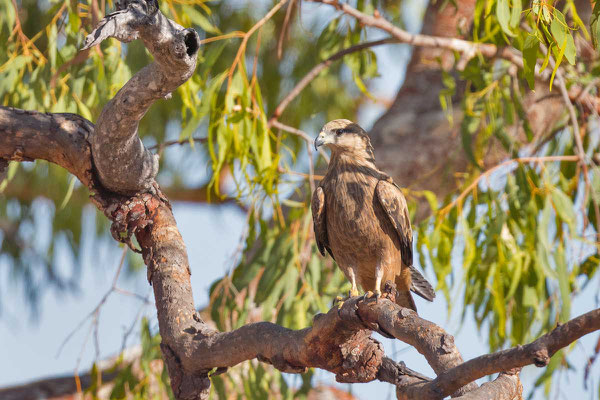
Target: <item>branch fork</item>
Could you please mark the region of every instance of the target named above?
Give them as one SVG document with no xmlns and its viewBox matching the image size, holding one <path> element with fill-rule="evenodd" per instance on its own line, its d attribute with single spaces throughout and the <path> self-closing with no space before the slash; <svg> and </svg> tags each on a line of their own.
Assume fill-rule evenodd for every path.
<svg viewBox="0 0 600 400">
<path fill-rule="evenodd" d="M 122 42 L 128 42 L 140 38 L 156 60 L 134 75 L 105 106 L 97 122 L 95 130 L 90 139 L 95 166 L 100 181 L 105 188 L 120 194 L 131 195 L 140 192 L 153 191 L 156 175 L 158 171 L 158 157 L 145 148 L 138 136 L 139 122 L 149 108 L 156 100 L 169 98 L 171 93 L 188 80 L 195 70 L 200 41 L 197 32 L 192 29 L 186 29 L 164 16 L 158 8 L 157 0 L 123 0 L 117 3 L 117 11 L 106 16 L 100 22 L 97 28 L 85 39 L 83 50 L 99 44 L 110 36 Z"/>
</svg>

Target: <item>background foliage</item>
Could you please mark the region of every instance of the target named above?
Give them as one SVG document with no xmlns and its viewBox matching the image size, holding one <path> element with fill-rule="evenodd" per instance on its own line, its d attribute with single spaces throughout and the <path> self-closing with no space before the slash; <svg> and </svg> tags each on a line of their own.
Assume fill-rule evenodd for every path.
<svg viewBox="0 0 600 400">
<path fill-rule="evenodd" d="M 439 100 L 450 122 L 459 126 L 463 151 L 471 163 L 458 191 L 443 199 L 430 192 L 405 190 L 414 216 L 425 200 L 431 212 L 415 229 L 420 266 L 437 278 L 437 289 L 462 310 L 463 319 L 473 317 L 484 330 L 491 350 L 529 341 L 584 310 L 572 310 L 572 302 L 590 282 L 597 290 L 600 172 L 595 157 L 600 139 L 596 112 L 577 107 L 579 125 L 576 129 L 567 113 L 551 131 L 537 132 L 528 119 L 523 97 L 539 84 L 556 90 L 560 65 L 567 87 L 585 87 L 594 97 L 599 71 L 598 57 L 582 57 L 576 43 L 600 38 L 600 3 L 595 4 L 590 24 L 584 24 L 573 1 L 477 0 L 472 29 L 465 33 L 468 40 L 511 47 L 523 53 L 523 69 L 517 69 L 509 61 L 475 56 L 462 71 L 448 71 Z M 310 202 L 312 172 L 307 155 L 311 144 L 295 133 L 269 127 L 269 120 L 280 101 L 312 67 L 338 51 L 373 38 L 376 32 L 328 7 L 297 3 L 287 39 L 282 40 L 283 57 L 276 56 L 286 14 L 283 2 L 210 2 L 199 0 L 164 0 L 160 10 L 180 24 L 197 28 L 204 40 L 196 73 L 170 100 L 156 103 L 139 126 L 143 141 L 161 154 L 174 135 L 186 147 L 184 161 L 162 157 L 159 181 L 170 198 L 215 202 L 234 201 L 247 212 L 248 230 L 236 268 L 211 286 L 211 301 L 204 311 L 220 330 L 230 330 L 252 321 L 269 320 L 294 329 L 306 327 L 315 313 L 327 310 L 333 298 L 350 287 L 331 261 L 318 256 L 312 237 Z M 78 53 L 85 35 L 112 4 L 103 0 L 68 1 L 0 0 L 0 104 L 51 112 L 74 112 L 94 121 L 104 105 L 135 72 L 152 60 L 140 43 L 121 44 L 113 39 L 87 52 Z M 109 240 L 106 220 L 88 205 L 86 190 L 62 169 L 43 162 L 32 164 L 11 164 L 6 180 L 0 185 L 0 264 L 11 271 L 12 282 L 0 282 L 0 303 L 8 285 L 19 285 L 35 313 L 44 290 L 77 291 L 84 226 L 91 226 L 92 240 Z M 326 121 L 338 117 L 355 118 L 361 105 L 372 98 L 368 81 L 379 74 L 374 51 L 367 49 L 347 56 L 320 73 L 280 116 L 281 123 L 314 132 Z M 278 371 L 253 361 L 213 378 L 214 397 L 225 398 L 236 392 L 240 398 L 305 398 L 311 386 L 312 372 L 303 376 L 301 384 L 291 387 Z M 111 397 L 122 398 L 128 389 L 144 399 L 149 390 L 169 391 L 164 370 L 147 367 L 142 360 L 142 375 L 124 369 Z M 405 1 L 361 0 L 350 3 L 369 15 L 376 9 L 386 18 L 401 27 Z M 554 370 L 573 367 L 567 362 L 565 351 L 558 353 L 536 383 L 549 391 Z M 143 325 L 144 360 L 160 359 L 159 340 Z M 57 252 L 67 250 L 72 263 L 70 275 L 56 273 Z M 200 176 L 189 177 L 187 161 L 206 166 Z M 584 155 L 579 155 L 573 132 L 581 127 Z M 132 273 L 139 269 L 142 261 L 133 255 L 126 262 Z M 317 171 L 324 171 L 325 159 L 315 155 Z M 272 17 L 253 28 L 272 9 Z M 500 155 L 490 164 L 490 152 Z M 51 210 L 48 219 L 39 209 Z M 453 0 L 441 7 L 454 7 Z"/>
</svg>

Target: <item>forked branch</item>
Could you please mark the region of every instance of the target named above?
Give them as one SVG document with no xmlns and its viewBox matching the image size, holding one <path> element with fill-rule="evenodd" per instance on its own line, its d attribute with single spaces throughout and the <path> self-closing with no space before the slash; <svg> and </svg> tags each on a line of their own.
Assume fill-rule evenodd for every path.
<svg viewBox="0 0 600 400">
<path fill-rule="evenodd" d="M 154 0 L 119 3 L 117 12 L 107 16 L 86 42 L 87 48 L 110 36 L 125 41 L 141 38 L 157 60 L 136 74 L 105 107 L 96 126 L 81 117 L 70 114 L 47 114 L 0 107 L 0 159 L 19 161 L 44 159 L 62 166 L 78 177 L 92 191 L 94 204 L 113 222 L 111 231 L 116 240 L 128 241 L 133 234 L 137 237 L 153 288 L 162 342 L 161 346 L 175 396 L 179 399 L 204 399 L 208 397 L 210 385 L 209 372 L 215 369 L 219 372 L 246 360 L 258 359 L 286 372 L 299 373 L 312 366 L 330 371 L 342 382 L 365 382 L 376 379 L 397 384 L 399 399 L 439 399 L 451 394 L 462 395 L 464 399 L 511 399 L 519 396 L 522 388 L 515 368 L 530 363 L 545 364 L 552 354 L 587 333 L 600 328 L 600 311 L 596 310 L 570 321 L 532 344 L 480 357 L 464 363 L 452 337 L 441 328 L 387 299 L 367 300 L 352 298 L 327 313 L 315 316 L 312 327 L 296 331 L 266 322 L 251 324 L 230 332 L 216 332 L 198 316 L 194 305 L 186 247 L 179 232 L 169 203 L 154 181 L 156 166 L 154 156 L 144 148 L 137 135 L 138 123 L 153 102 L 168 95 L 189 78 L 194 71 L 199 41 L 196 32 L 182 28 L 162 15 Z M 415 347 L 427 360 L 438 375 L 433 381 L 386 357 L 380 344 L 370 336 L 373 330 L 397 338 Z M 478 388 L 473 380 L 495 372 L 504 372 L 495 381 Z M 356 14 L 365 22 L 383 25 L 397 38 L 404 34 L 375 18 Z M 353 15 L 347 4 L 331 0 L 321 0 Z M 466 46 L 462 41 L 431 42 L 439 46 Z M 428 45 L 423 36 L 407 38 L 417 45 Z M 479 47 L 479 51 L 491 52 L 488 47 Z"/>
</svg>

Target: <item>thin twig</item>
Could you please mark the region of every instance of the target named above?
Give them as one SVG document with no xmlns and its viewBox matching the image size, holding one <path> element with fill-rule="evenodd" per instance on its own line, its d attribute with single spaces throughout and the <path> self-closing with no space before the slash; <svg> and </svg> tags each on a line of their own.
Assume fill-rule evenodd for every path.
<svg viewBox="0 0 600 400">
<path fill-rule="evenodd" d="M 58 357 L 62 351 L 64 347 L 78 330 L 82 327 L 85 322 L 91 318 L 96 319 L 99 311 L 101 307 L 105 304 L 110 295 L 115 291 L 117 282 L 123 266 L 125 260 L 125 256 L 127 251 L 127 247 L 124 247 L 118 268 L 114 277 L 112 284 L 110 288 L 103 296 L 100 301 L 92 311 L 70 332 L 61 344 L 57 352 L 56 357 Z"/>
<path fill-rule="evenodd" d="M 308 146 L 312 145 L 313 139 L 305 132 L 299 129 L 286 125 L 282 123 L 277 120 L 272 120 L 271 126 L 280 129 L 289 133 L 291 133 L 300 137 L 306 141 Z M 329 164 L 329 156 L 321 149 L 319 149 L 319 152 Z"/>
<path fill-rule="evenodd" d="M 332 6 L 348 15 L 354 17 L 360 24 L 377 28 L 387 32 L 400 42 L 422 47 L 428 47 L 441 48 L 459 52 L 463 57 L 461 64 L 466 65 L 467 59 L 479 54 L 489 58 L 495 57 L 499 57 L 507 60 L 521 68 L 523 67 L 523 59 L 521 55 L 517 54 L 507 47 L 500 48 L 493 44 L 487 43 L 477 43 L 455 38 L 433 36 L 421 34 L 412 34 L 396 26 L 384 18 L 379 14 L 375 16 L 368 15 L 354 8 L 348 4 L 337 0 L 306 0 L 312 2 L 326 4 Z"/>
<path fill-rule="evenodd" d="M 581 134 L 576 112 L 569 95 L 566 85 L 564 77 L 561 70 L 557 68 L 556 77 L 556 82 L 568 111 L 571 122 L 573 126 L 573 134 L 579 159 L 579 163 L 583 171 L 583 175 L 585 184 L 584 198 L 582 204 L 582 214 L 584 218 L 584 226 L 583 230 L 585 230 L 589 221 L 586 213 L 585 206 L 588 202 L 591 185 L 589 177 L 589 172 L 585 152 L 582 141 Z M 600 237 L 600 208 L 596 198 L 592 195 L 592 201 L 595 213 L 597 237 Z M 550 65 L 555 68 L 556 63 L 552 56 L 550 59 Z M 542 51 L 546 54 L 548 50 L 541 44 Z"/>
<path fill-rule="evenodd" d="M 361 43 L 342 50 L 334 54 L 325 60 L 313 67 L 309 73 L 304 76 L 281 102 L 276 108 L 271 118 L 268 123 L 268 127 L 272 127 L 276 121 L 287 107 L 300 93 L 309 83 L 317 77 L 320 72 L 330 66 L 335 61 L 340 59 L 346 55 L 369 48 L 385 44 L 398 43 L 398 40 L 393 38 L 387 38 L 376 41 Z"/>
<path fill-rule="evenodd" d="M 232 78 L 235 70 L 245 50 L 248 41 L 255 31 L 261 27 L 283 6 L 288 0 L 281 0 L 260 20 L 245 34 L 230 69 L 228 79 L 228 89 L 231 84 Z"/>
<path fill-rule="evenodd" d="M 206 137 L 194 137 L 190 139 L 174 140 L 164 142 L 148 147 L 149 150 L 153 150 L 158 149 L 156 153 L 161 155 L 165 148 L 174 145 L 183 145 L 189 143 L 191 139 L 194 143 L 206 143 L 207 139 Z"/>
<path fill-rule="evenodd" d="M 579 156 L 544 156 L 540 157 L 523 157 L 507 160 L 489 169 L 481 174 L 453 201 L 438 212 L 443 215 L 450 211 L 455 206 L 463 200 L 479 183 L 484 177 L 487 178 L 490 174 L 499 169 L 513 163 L 544 162 L 569 161 L 575 162 L 579 161 Z"/>
</svg>

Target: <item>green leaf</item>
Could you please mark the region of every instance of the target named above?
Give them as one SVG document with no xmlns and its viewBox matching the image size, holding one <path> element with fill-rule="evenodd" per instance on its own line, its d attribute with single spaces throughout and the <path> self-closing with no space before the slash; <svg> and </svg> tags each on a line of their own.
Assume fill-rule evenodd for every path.
<svg viewBox="0 0 600 400">
<path fill-rule="evenodd" d="M 568 225 L 572 235 L 576 234 L 575 226 L 576 224 L 576 217 L 573 203 L 570 197 L 568 196 L 562 191 L 557 187 L 552 188 L 551 196 L 552 202 L 557 213 L 563 221 Z"/>
<path fill-rule="evenodd" d="M 551 91 L 552 90 L 553 82 L 556 73 L 562 61 L 566 47 L 566 37 L 563 43 L 563 45 L 560 49 L 558 56 L 557 56 L 554 68 L 552 72 L 550 81 L 549 86 L 549 90 Z M 548 56 L 550 53 L 550 51 L 548 51 Z"/>
<path fill-rule="evenodd" d="M 198 26 L 203 30 L 208 33 L 217 34 L 221 34 L 221 31 L 214 25 L 200 12 L 193 7 L 188 5 L 181 5 L 186 15 L 190 18 L 191 22 Z"/>
<path fill-rule="evenodd" d="M 592 39 L 595 48 L 597 49 L 600 42 L 600 26 L 599 22 L 600 14 L 600 1 L 596 1 L 593 8 L 592 15 L 590 19 L 590 27 Z"/>
<path fill-rule="evenodd" d="M 498 0 L 496 7 L 496 14 L 499 23 L 504 33 L 509 36 L 514 37 L 515 35 L 510 28 L 511 14 L 509 3 L 509 0 Z"/>
<path fill-rule="evenodd" d="M 369 91 L 360 76 L 354 73 L 353 78 L 355 83 L 359 90 L 370 99 L 374 101 L 376 101 L 376 99 Z"/>
<path fill-rule="evenodd" d="M 526 39 L 523 41 L 523 45 L 522 49 L 524 66 L 523 70 L 523 74 L 527 82 L 530 89 L 533 90 L 535 85 L 535 68 L 537 60 L 539 49 L 539 40 L 537 36 L 533 35 L 527 35 Z"/>
<path fill-rule="evenodd" d="M 62 210 L 67 204 L 72 195 L 73 191 L 76 181 L 76 177 L 72 176 L 66 193 L 64 198 L 60 206 L 59 205 L 59 210 Z"/>
<path fill-rule="evenodd" d="M 8 184 L 13 178 L 15 175 L 20 163 L 18 162 L 9 162 L 6 173 L 6 178 L 1 182 L 0 183 L 0 193 L 2 193 Z"/>
<path fill-rule="evenodd" d="M 555 259 L 559 284 L 559 289 L 562 302 L 560 317 L 561 322 L 564 323 L 568 321 L 570 317 L 571 302 L 570 295 L 571 295 L 570 288 L 570 277 L 567 269 L 565 256 L 562 244 L 561 242 L 555 254 Z"/>
<path fill-rule="evenodd" d="M 520 0 L 513 0 L 512 3 L 511 15 L 510 22 L 510 26 L 514 29 L 518 27 L 520 21 L 520 17 L 522 9 L 522 1 Z"/>
<path fill-rule="evenodd" d="M 550 30 L 559 49 L 559 54 L 563 53 L 568 62 L 572 65 L 575 65 L 576 51 L 574 40 L 569 27 L 568 26 L 564 16 L 559 10 L 555 10 L 555 16 L 550 25 Z M 563 58 L 559 55 L 557 58 L 557 64 L 559 64 L 558 58 Z"/>
</svg>

